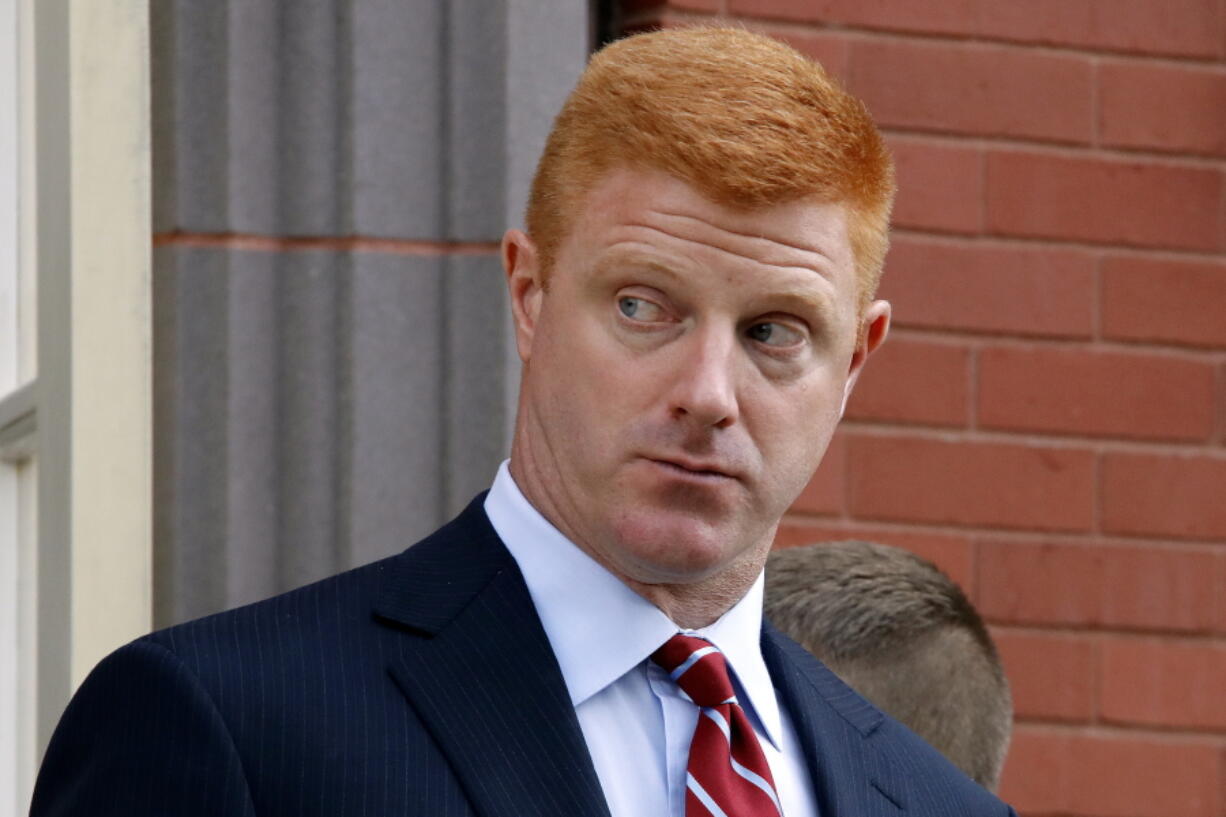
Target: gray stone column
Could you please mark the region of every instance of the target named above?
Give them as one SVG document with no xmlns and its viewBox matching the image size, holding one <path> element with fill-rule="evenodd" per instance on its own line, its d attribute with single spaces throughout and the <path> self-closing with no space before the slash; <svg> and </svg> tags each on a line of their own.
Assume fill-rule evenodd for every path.
<svg viewBox="0 0 1226 817">
<path fill-rule="evenodd" d="M 169 0 L 152 4 L 154 86 L 156 615 L 159 626 L 247 602 L 403 549 L 449 517 L 487 484 L 508 449 L 518 375 L 496 246 L 504 228 L 519 224 L 529 179 L 550 122 L 588 53 L 588 5 L 572 0 Z"/>
</svg>

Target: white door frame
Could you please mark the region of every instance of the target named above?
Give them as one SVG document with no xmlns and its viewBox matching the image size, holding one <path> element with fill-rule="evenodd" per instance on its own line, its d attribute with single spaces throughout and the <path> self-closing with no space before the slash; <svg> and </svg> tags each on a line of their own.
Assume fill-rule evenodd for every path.
<svg viewBox="0 0 1226 817">
<path fill-rule="evenodd" d="M 0 684 L 7 697 L 0 701 L 0 790 L 17 793 L 0 799 L 0 816 L 25 814 L 33 770 L 72 691 L 103 655 L 151 627 L 152 563 L 151 528 L 152 409 L 149 31 L 147 0 L 0 0 L 0 36 L 16 40 L 16 79 L 0 67 L 0 83 L 16 89 L 12 103 L 19 128 L 14 145 L 0 139 L 0 162 L 15 163 L 21 170 L 16 192 L 0 187 L 0 197 L 17 198 L 17 258 L 0 260 L 0 272 L 17 292 L 14 330 L 5 335 L 0 314 L 0 518 L 12 521 L 0 527 L 0 581 L 19 590 L 15 598 L 0 597 L 9 638 L 0 640 L 0 649 L 15 653 L 19 672 Z M 12 731 L 2 728 L 8 718 L 18 721 Z"/>
</svg>

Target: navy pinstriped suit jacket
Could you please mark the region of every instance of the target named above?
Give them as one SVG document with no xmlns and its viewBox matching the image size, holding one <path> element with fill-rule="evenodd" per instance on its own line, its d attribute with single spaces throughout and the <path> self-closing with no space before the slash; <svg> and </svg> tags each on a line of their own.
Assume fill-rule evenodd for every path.
<svg viewBox="0 0 1226 817">
<path fill-rule="evenodd" d="M 52 739 L 38 779 L 31 813 L 36 817 L 152 817 L 232 817 L 257 815 L 475 817 L 608 817 L 605 802 L 557 664 L 516 564 L 488 522 L 479 497 L 456 520 L 399 555 L 263 602 L 151 634 L 116 651 L 95 669 L 69 705 Z M 1012 815 L 1011 810 L 962 775 L 926 744 L 864 701 L 808 654 L 767 625 L 761 641 L 765 660 L 804 745 L 823 817 L 883 817 L 902 814 L 941 817 Z"/>
</svg>

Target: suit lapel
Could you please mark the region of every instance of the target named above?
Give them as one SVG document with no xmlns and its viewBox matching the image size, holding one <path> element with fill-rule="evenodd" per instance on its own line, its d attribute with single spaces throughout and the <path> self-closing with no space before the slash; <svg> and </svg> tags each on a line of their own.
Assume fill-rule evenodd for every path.
<svg viewBox="0 0 1226 817">
<path fill-rule="evenodd" d="M 764 622 L 762 642 L 763 656 L 774 683 L 791 718 L 803 748 L 813 781 L 820 814 L 826 817 L 845 815 L 895 817 L 907 808 L 905 795 L 894 782 L 899 778 L 889 772 L 885 760 L 872 744 L 872 736 L 883 720 L 882 714 L 856 694 L 816 659 L 769 624 Z"/>
<path fill-rule="evenodd" d="M 483 494 L 456 520 L 402 555 L 390 569 L 375 612 L 381 619 L 413 630 L 403 639 L 400 657 L 389 669 L 393 677 L 449 761 L 478 814 L 488 817 L 513 814 L 542 816 L 608 815 L 607 807 L 558 665 L 517 565 L 491 527 L 481 506 Z"/>
</svg>

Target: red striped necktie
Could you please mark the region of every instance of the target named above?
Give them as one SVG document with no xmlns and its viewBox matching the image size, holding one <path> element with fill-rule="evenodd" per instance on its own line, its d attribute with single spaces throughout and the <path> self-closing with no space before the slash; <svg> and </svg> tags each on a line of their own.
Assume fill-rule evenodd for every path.
<svg viewBox="0 0 1226 817">
<path fill-rule="evenodd" d="M 687 769 L 685 817 L 781 817 L 782 813 L 768 764 L 748 718 L 736 699 L 722 653 L 707 640 L 678 633 L 652 654 L 652 660 L 667 671 L 683 692 L 701 711 L 691 743 Z"/>
</svg>

